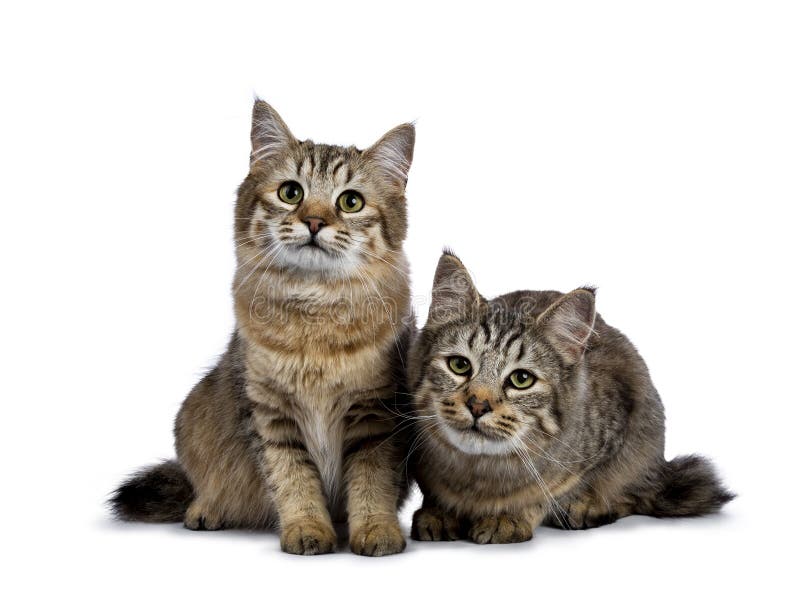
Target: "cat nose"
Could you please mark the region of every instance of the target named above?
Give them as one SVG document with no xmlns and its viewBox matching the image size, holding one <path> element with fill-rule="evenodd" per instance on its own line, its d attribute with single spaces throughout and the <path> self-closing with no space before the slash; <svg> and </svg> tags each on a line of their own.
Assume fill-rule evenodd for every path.
<svg viewBox="0 0 800 593">
<path fill-rule="evenodd" d="M 488 400 L 480 400 L 474 395 L 472 395 L 467 399 L 466 404 L 474 418 L 476 419 L 493 410 Z"/>
<path fill-rule="evenodd" d="M 316 235 L 322 227 L 326 225 L 326 221 L 322 218 L 316 217 L 307 217 L 302 220 L 306 223 L 310 231 L 311 235 Z"/>
</svg>

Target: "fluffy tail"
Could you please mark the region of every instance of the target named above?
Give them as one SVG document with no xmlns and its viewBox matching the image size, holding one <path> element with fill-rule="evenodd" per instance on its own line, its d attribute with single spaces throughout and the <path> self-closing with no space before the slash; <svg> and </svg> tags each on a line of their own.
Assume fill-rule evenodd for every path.
<svg viewBox="0 0 800 593">
<path fill-rule="evenodd" d="M 119 519 L 127 521 L 160 522 L 183 522 L 185 512 L 194 497 L 193 489 L 183 469 L 177 461 L 166 461 L 161 464 L 141 469 L 120 485 L 109 501 L 113 513 Z"/>
<path fill-rule="evenodd" d="M 711 462 L 700 456 L 693 455 L 678 457 L 664 464 L 661 471 L 654 496 L 649 500 L 643 513 L 659 517 L 685 517 L 705 515 L 719 511 L 723 505 L 732 500 L 735 496 L 722 485 Z"/>
</svg>

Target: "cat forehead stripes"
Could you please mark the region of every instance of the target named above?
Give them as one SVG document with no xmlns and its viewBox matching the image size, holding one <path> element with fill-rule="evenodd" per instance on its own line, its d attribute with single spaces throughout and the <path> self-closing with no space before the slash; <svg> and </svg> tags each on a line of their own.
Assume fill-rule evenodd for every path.
<svg viewBox="0 0 800 593">
<path fill-rule="evenodd" d="M 345 147 L 323 144 L 316 144 L 307 140 L 299 143 L 297 152 L 292 156 L 296 163 L 296 174 L 308 177 L 323 176 L 332 180 L 339 184 L 347 184 L 351 182 L 355 171 L 360 163 L 362 151 L 354 147 Z"/>
</svg>

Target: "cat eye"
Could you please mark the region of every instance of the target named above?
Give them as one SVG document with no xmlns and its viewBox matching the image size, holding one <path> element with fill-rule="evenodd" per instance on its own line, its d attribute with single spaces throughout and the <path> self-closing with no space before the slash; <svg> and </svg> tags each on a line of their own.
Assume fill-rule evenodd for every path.
<svg viewBox="0 0 800 593">
<path fill-rule="evenodd" d="M 530 387 L 535 383 L 536 379 L 535 375 L 525 370 L 520 369 L 512 372 L 508 380 L 511 386 L 516 389 L 525 389 Z"/>
<path fill-rule="evenodd" d="M 277 193 L 280 200 L 291 205 L 295 205 L 302 201 L 304 195 L 304 191 L 301 185 L 294 181 L 285 181 L 279 188 Z"/>
<path fill-rule="evenodd" d="M 342 193 L 337 200 L 337 205 L 342 212 L 349 213 L 354 213 L 362 210 L 365 204 L 364 198 L 356 191 L 349 190 Z"/>
<path fill-rule="evenodd" d="M 467 358 L 460 356 L 451 356 L 448 360 L 448 365 L 451 371 L 458 375 L 467 375 L 472 370 L 471 364 Z"/>
</svg>

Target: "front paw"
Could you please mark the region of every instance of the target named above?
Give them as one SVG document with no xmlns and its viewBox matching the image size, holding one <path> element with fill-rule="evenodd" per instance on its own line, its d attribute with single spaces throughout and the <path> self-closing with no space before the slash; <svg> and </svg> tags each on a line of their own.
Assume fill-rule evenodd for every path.
<svg viewBox="0 0 800 593">
<path fill-rule="evenodd" d="M 381 556 L 399 553 L 405 549 L 406 543 L 396 517 L 391 518 L 373 519 L 353 528 L 350 535 L 350 549 L 357 554 L 367 556 Z"/>
<path fill-rule="evenodd" d="M 284 552 L 301 555 L 315 555 L 333 552 L 337 542 L 337 536 L 331 524 L 315 519 L 306 519 L 287 524 L 282 528 L 280 538 L 281 548 Z"/>
<path fill-rule="evenodd" d="M 476 543 L 482 544 L 493 543 L 498 544 L 523 542 L 531 539 L 533 535 L 533 528 L 529 521 L 519 517 L 502 514 L 501 515 L 484 517 L 474 522 L 469 531 L 469 538 Z"/>
<path fill-rule="evenodd" d="M 423 507 L 417 510 L 413 516 L 412 523 L 411 538 L 420 541 L 454 541 L 459 539 L 459 521 L 455 516 L 440 509 Z"/>
</svg>

